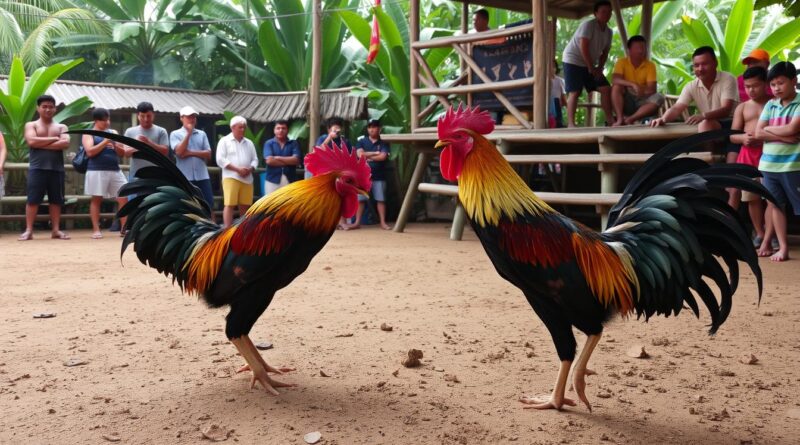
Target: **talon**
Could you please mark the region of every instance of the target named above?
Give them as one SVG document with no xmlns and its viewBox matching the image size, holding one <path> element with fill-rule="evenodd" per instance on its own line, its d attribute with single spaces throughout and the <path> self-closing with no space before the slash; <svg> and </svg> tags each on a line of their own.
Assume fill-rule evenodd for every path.
<svg viewBox="0 0 800 445">
<path fill-rule="evenodd" d="M 541 399 L 524 396 L 518 400 L 522 403 L 528 405 L 523 407 L 523 409 L 552 409 L 561 410 L 564 405 L 571 406 L 576 406 L 576 402 L 573 400 L 568 398 L 564 398 L 560 400 L 554 398 L 544 401 Z"/>
</svg>

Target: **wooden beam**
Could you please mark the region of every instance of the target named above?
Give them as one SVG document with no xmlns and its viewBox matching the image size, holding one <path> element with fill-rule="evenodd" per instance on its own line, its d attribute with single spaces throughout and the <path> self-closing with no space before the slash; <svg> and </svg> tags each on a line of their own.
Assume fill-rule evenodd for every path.
<svg viewBox="0 0 800 445">
<path fill-rule="evenodd" d="M 462 58 L 482 81 L 486 84 L 492 83 L 491 79 L 483 71 L 480 67 L 459 44 L 453 44 L 454 50 L 461 55 Z M 527 128 L 532 128 L 526 117 L 501 93 L 497 91 L 491 91 L 506 108 L 521 124 Z"/>
<path fill-rule="evenodd" d="M 419 23 L 420 0 L 410 0 L 409 25 L 409 38 L 411 47 L 418 43 L 420 30 Z M 419 125 L 420 98 L 412 94 L 410 98 L 410 114 L 411 120 L 410 125 L 412 133 Z M 419 71 L 417 59 L 412 57 L 410 61 L 410 88 L 412 92 L 417 89 L 419 85 Z"/>
<path fill-rule="evenodd" d="M 652 24 L 654 0 L 643 0 L 642 5 L 640 29 L 640 34 L 647 40 L 647 54 L 649 59 L 651 54 Z"/>
<path fill-rule="evenodd" d="M 495 82 L 490 84 L 465 85 L 461 86 L 436 88 L 418 88 L 412 90 L 412 95 L 419 96 L 445 94 L 460 94 L 482 92 L 488 92 L 498 90 L 514 89 L 529 86 L 534 84 L 534 78 L 525 78 L 506 81 Z"/>
<path fill-rule="evenodd" d="M 402 233 L 407 223 L 414 205 L 415 198 L 417 194 L 419 185 L 429 164 L 433 157 L 433 153 L 426 151 L 420 151 L 418 157 L 416 165 L 414 170 L 400 210 L 398 217 L 393 229 L 394 232 Z"/>
<path fill-rule="evenodd" d="M 423 68 L 425 75 L 418 77 L 430 88 L 441 88 L 434 74 L 423 57 L 421 55 L 418 50 L 411 49 L 411 52 L 416 60 L 418 65 Z M 450 103 L 444 95 L 437 95 L 436 97 L 439 102 L 446 108 L 450 106 Z"/>
<path fill-rule="evenodd" d="M 312 61 L 311 76 L 309 88 L 309 116 L 308 118 L 309 130 L 308 153 L 312 152 L 319 134 L 320 121 L 321 115 L 320 98 L 322 63 L 322 39 L 321 0 L 313 0 L 312 17 Z"/>
<path fill-rule="evenodd" d="M 627 42 L 628 38 L 626 28 L 626 26 L 622 17 L 620 1 L 618 0 L 611 0 L 612 7 L 617 25 L 619 34 L 622 41 L 622 46 L 626 56 L 628 55 Z"/>
<path fill-rule="evenodd" d="M 517 26 L 508 28 L 464 35 L 460 36 L 443 37 L 422 41 L 416 40 L 412 42 L 411 47 L 417 49 L 433 48 L 450 46 L 455 43 L 461 44 L 468 43 L 472 43 L 480 41 L 520 34 L 533 31 L 533 24 Z"/>
<path fill-rule="evenodd" d="M 461 15 L 461 25 L 460 29 L 461 31 L 461 35 L 467 35 L 469 28 L 469 2 L 462 2 Z M 463 73 L 466 71 L 466 63 L 462 58 L 460 61 L 460 72 Z"/>
<path fill-rule="evenodd" d="M 534 76 L 535 82 L 533 86 L 533 124 L 534 128 L 541 129 L 547 128 L 547 116 L 549 96 L 549 92 L 547 88 L 549 75 L 548 70 L 546 40 L 547 26 L 546 7 L 545 0 L 532 0 L 532 17 L 534 26 L 533 35 L 533 48 Z"/>
</svg>

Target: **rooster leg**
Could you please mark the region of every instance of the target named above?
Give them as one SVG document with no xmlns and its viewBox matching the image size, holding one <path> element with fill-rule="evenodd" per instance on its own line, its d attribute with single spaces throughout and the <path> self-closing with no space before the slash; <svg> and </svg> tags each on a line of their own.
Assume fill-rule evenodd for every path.
<svg viewBox="0 0 800 445">
<path fill-rule="evenodd" d="M 265 364 L 253 346 L 251 350 L 252 344 L 246 336 L 242 337 L 231 339 L 231 341 L 245 360 L 253 373 L 251 381 L 251 389 L 254 387 L 256 382 L 260 382 L 267 392 L 276 395 L 281 394 L 274 388 L 293 386 L 295 385 L 279 382 L 274 380 L 269 377 Z"/>
<path fill-rule="evenodd" d="M 264 367 L 268 373 L 274 373 L 280 375 L 287 372 L 295 371 L 297 369 L 293 368 L 285 367 L 275 368 L 267 364 L 263 359 L 263 358 L 247 335 L 241 337 L 246 341 L 246 342 L 253 355 L 259 360 Z M 239 373 L 251 370 L 250 365 L 247 363 L 236 372 Z"/>
<path fill-rule="evenodd" d="M 546 401 L 539 399 L 523 396 L 519 401 L 530 406 L 523 407 L 526 409 L 555 409 L 560 410 L 563 405 L 576 406 L 576 401 L 564 397 L 569 373 L 572 361 L 566 360 L 561 362 L 558 377 L 552 394 L 550 400 Z"/>
<path fill-rule="evenodd" d="M 593 335 L 589 335 L 577 361 L 576 360 L 575 368 L 573 371 L 573 386 L 579 398 L 587 407 L 591 413 L 592 408 L 585 394 L 586 383 L 585 382 L 585 376 L 596 374 L 595 372 L 587 368 L 588 362 L 593 351 L 597 344 L 598 344 L 602 334 L 601 333 Z"/>
</svg>

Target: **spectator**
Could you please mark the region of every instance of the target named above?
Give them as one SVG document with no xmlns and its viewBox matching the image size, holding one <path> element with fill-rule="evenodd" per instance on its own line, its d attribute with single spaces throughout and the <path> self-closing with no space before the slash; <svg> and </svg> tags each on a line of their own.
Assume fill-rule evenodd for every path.
<svg viewBox="0 0 800 445">
<path fill-rule="evenodd" d="M 190 182 L 199 188 L 203 197 L 213 211 L 214 205 L 212 188 L 206 162 L 211 159 L 211 148 L 205 132 L 196 128 L 198 113 L 190 106 L 185 106 L 180 111 L 180 119 L 183 127 L 174 131 L 170 134 L 170 145 L 177 157 L 176 165 Z"/>
<path fill-rule="evenodd" d="M 730 118 L 733 111 L 738 102 L 738 95 L 735 78 L 728 73 L 717 71 L 717 61 L 713 48 L 705 46 L 695 50 L 692 59 L 694 72 L 696 79 L 687 84 L 683 89 L 676 103 L 666 111 L 662 117 L 652 120 L 650 125 L 654 127 L 659 126 L 677 119 L 693 103 L 697 106 L 698 113 L 687 118 L 686 123 L 692 125 L 698 125 L 698 132 L 704 132 L 730 126 Z M 734 161 L 738 153 L 734 152 L 733 157 Z"/>
<path fill-rule="evenodd" d="M 770 57 L 768 52 L 760 48 L 758 48 L 751 51 L 749 55 L 742 60 L 742 64 L 748 68 L 757 67 L 762 67 L 766 70 L 769 70 L 770 61 Z M 744 102 L 750 99 L 745 87 L 743 74 L 737 78 L 737 84 L 740 98 L 740 102 Z M 774 96 L 767 82 L 766 88 L 768 99 L 772 99 Z"/>
<path fill-rule="evenodd" d="M 266 166 L 266 179 L 264 185 L 264 195 L 267 195 L 296 180 L 296 170 L 302 159 L 299 143 L 288 138 L 288 121 L 284 120 L 277 120 L 273 129 L 274 137 L 265 142 L 263 148 L 263 155 Z"/>
<path fill-rule="evenodd" d="M 567 101 L 564 82 L 564 79 L 558 75 L 560 71 L 558 61 L 554 59 L 554 64 L 551 70 L 550 114 L 552 121 L 550 127 L 560 128 L 564 128 L 562 108 L 566 105 Z"/>
<path fill-rule="evenodd" d="M 658 109 L 664 103 L 664 97 L 656 92 L 656 68 L 654 63 L 647 59 L 647 43 L 644 37 L 637 35 L 632 37 L 627 41 L 628 56 L 620 59 L 615 64 L 612 81 L 612 102 L 616 116 L 613 126 L 629 125 L 644 118 L 655 115 Z"/>
<path fill-rule="evenodd" d="M 480 9 L 474 12 L 473 19 L 473 27 L 476 32 L 484 32 L 490 30 L 489 25 L 489 14 L 488 10 L 484 9 Z"/>
<path fill-rule="evenodd" d="M 747 69 L 743 75 L 749 100 L 738 105 L 734 113 L 732 130 L 743 130 L 743 133 L 731 135 L 730 139 L 732 143 L 741 145 L 736 162 L 758 168 L 764 142 L 755 138 L 756 128 L 763 109 L 768 100 L 767 91 L 767 72 L 765 68 L 757 66 Z M 765 223 L 764 205 L 760 195 L 733 188 L 728 190 L 732 207 L 737 208 L 740 200 L 747 203 L 749 215 L 756 233 L 754 244 L 758 249 L 763 242 L 765 234 L 765 227 L 771 226 L 771 219 L 768 213 Z M 767 256 L 773 252 L 759 252 L 759 256 Z"/>
<path fill-rule="evenodd" d="M 82 145 L 89 159 L 84 184 L 84 193 L 91 196 L 90 207 L 90 215 L 93 232 L 91 238 L 96 239 L 103 238 L 100 228 L 100 212 L 103 199 L 116 198 L 120 207 L 127 203 L 127 198 L 118 196 L 120 188 L 127 182 L 119 166 L 119 156 L 123 156 L 127 153 L 125 147 L 101 136 L 82 135 Z M 94 124 L 93 129 L 104 132 L 117 133 L 110 126 L 110 112 L 103 108 L 95 108 L 92 113 Z M 125 218 L 120 218 L 120 225 L 124 228 Z M 120 236 L 124 236 L 124 230 L 120 230 Z"/>
<path fill-rule="evenodd" d="M 769 201 L 768 208 L 773 226 L 767 228 L 760 251 L 765 251 L 769 248 L 772 228 L 778 239 L 779 249 L 771 257 L 771 261 L 784 261 L 789 259 L 787 237 L 787 220 L 785 212 L 790 204 L 796 215 L 800 215 L 800 98 L 796 92 L 797 72 L 793 64 L 789 62 L 779 62 L 770 69 L 768 77 L 775 98 L 767 102 L 759 119 L 755 137 L 764 141 L 763 153 L 758 168 L 763 172 L 763 184 L 777 200 L 777 205 Z"/>
<path fill-rule="evenodd" d="M 37 98 L 37 111 L 39 118 L 35 121 L 26 123 L 24 132 L 26 143 L 30 147 L 29 160 L 29 169 L 27 181 L 26 230 L 17 239 L 23 241 L 31 240 L 33 236 L 33 226 L 39 206 L 47 193 L 49 204 L 49 212 L 53 239 L 67 240 L 71 237 L 66 233 L 60 230 L 60 219 L 62 207 L 64 203 L 64 191 L 65 181 L 63 152 L 69 147 L 70 141 L 66 126 L 53 121 L 56 109 L 56 101 L 51 95 L 43 95 Z"/>
<path fill-rule="evenodd" d="M 7 154 L 7 148 L 5 142 L 4 137 L 2 133 L 0 133 L 0 200 L 4 195 L 5 191 L 4 184 L 4 165 L 6 160 Z"/>
<path fill-rule="evenodd" d="M 320 135 L 315 144 L 316 147 L 324 147 L 328 148 L 335 144 L 343 149 L 342 144 L 351 149 L 351 143 L 343 136 L 341 134 L 343 127 L 343 119 L 336 117 L 331 117 L 327 123 L 327 133 L 323 135 Z M 305 179 L 312 177 L 311 173 L 305 170 Z"/>
<path fill-rule="evenodd" d="M 258 165 L 258 159 L 253 142 L 244 136 L 247 126 L 247 120 L 241 116 L 234 116 L 230 121 L 231 134 L 222 137 L 217 146 L 216 159 L 217 164 L 222 170 L 223 206 L 223 219 L 224 227 L 228 227 L 233 223 L 234 208 L 238 206 L 240 216 L 244 214 L 252 203 L 253 199 L 253 173 Z"/>
<path fill-rule="evenodd" d="M 137 118 L 139 125 L 125 130 L 124 136 L 144 142 L 163 155 L 169 157 L 170 153 L 170 145 L 168 133 L 164 128 L 154 124 L 154 106 L 149 102 L 140 102 L 137 106 Z M 141 159 L 133 158 L 130 164 L 129 177 L 129 181 L 135 181 L 135 172 L 144 167 L 154 165 L 149 161 Z M 126 151 L 126 156 L 129 156 L 137 150 L 129 147 Z"/>
<path fill-rule="evenodd" d="M 594 18 L 582 23 L 563 51 L 562 60 L 566 86 L 567 98 L 568 126 L 575 127 L 575 115 L 580 94 L 584 88 L 589 92 L 594 91 L 599 91 L 601 96 L 601 107 L 604 112 L 607 125 L 612 122 L 612 113 L 609 84 L 603 73 L 611 45 L 612 32 L 608 25 L 611 15 L 611 5 L 609 1 L 602 0 L 595 3 L 594 8 Z"/>
<path fill-rule="evenodd" d="M 372 119 L 368 122 L 367 129 L 368 135 L 358 140 L 355 146 L 358 155 L 366 158 L 370 167 L 372 183 L 371 196 L 376 202 L 381 228 L 385 230 L 390 230 L 391 228 L 386 222 L 386 207 L 385 203 L 386 187 L 386 165 L 390 151 L 390 147 L 388 143 L 383 141 L 380 136 L 382 127 L 380 121 L 376 119 Z M 358 195 L 359 206 L 354 224 L 346 227 L 346 229 L 359 229 L 366 203 L 370 199 L 362 195 Z"/>
</svg>

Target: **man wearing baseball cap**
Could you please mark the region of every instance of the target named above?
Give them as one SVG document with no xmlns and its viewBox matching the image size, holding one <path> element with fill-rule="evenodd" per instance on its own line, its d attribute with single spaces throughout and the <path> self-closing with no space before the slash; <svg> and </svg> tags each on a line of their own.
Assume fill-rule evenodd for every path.
<svg viewBox="0 0 800 445">
<path fill-rule="evenodd" d="M 214 206 L 213 195 L 210 179 L 206 163 L 211 157 L 211 148 L 205 132 L 196 128 L 198 112 L 190 106 L 184 106 L 179 112 L 182 125 L 180 129 L 173 131 L 170 135 L 170 146 L 174 151 L 177 158 L 176 165 L 190 182 L 199 188 L 204 198 L 213 211 Z"/>
<path fill-rule="evenodd" d="M 742 60 L 742 64 L 748 68 L 757 67 L 762 67 L 766 70 L 769 70 L 770 60 L 770 56 L 768 52 L 760 48 L 756 48 L 751 51 L 748 56 Z M 745 90 L 744 79 L 743 75 L 739 75 L 737 79 L 738 89 L 740 97 L 740 101 L 743 102 L 750 100 L 750 98 Z M 767 85 L 767 94 L 770 99 L 774 97 L 769 85 Z"/>
</svg>

